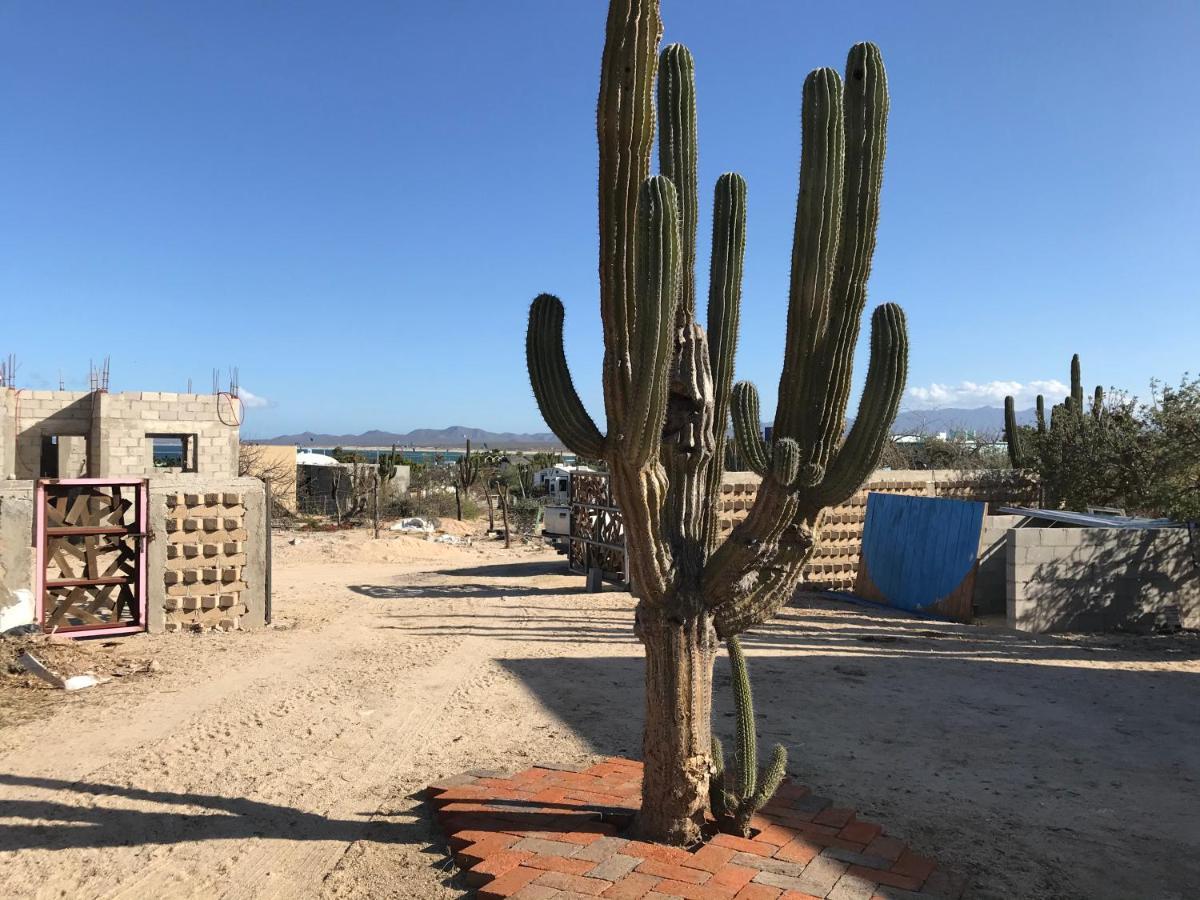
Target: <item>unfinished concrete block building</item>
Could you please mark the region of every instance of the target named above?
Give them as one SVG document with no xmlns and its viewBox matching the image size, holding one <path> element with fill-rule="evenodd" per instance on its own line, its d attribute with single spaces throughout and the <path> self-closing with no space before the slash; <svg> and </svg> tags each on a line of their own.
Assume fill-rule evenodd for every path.
<svg viewBox="0 0 1200 900">
<path fill-rule="evenodd" d="M 268 534 L 263 483 L 237 475 L 241 402 L 230 393 L 199 394 L 38 391 L 0 387 L 0 598 L 0 625 L 35 623 L 45 630 L 78 635 L 211 627 L 229 630 L 263 624 L 269 616 Z"/>
</svg>

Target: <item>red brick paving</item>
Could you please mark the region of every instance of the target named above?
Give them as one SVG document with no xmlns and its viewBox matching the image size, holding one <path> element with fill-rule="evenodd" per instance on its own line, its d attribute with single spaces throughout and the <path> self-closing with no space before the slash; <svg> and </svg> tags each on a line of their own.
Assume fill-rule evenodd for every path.
<svg viewBox="0 0 1200 900">
<path fill-rule="evenodd" d="M 617 900 L 660 900 L 669 896 L 690 900 L 789 900 L 873 896 L 874 900 L 957 900 L 968 883 L 884 832 L 882 826 L 856 819 L 854 810 L 838 806 L 789 781 L 751 823 L 757 831 L 750 840 L 719 833 L 703 846 L 687 850 L 621 838 L 640 802 L 641 763 L 611 757 L 581 770 L 542 764 L 508 777 L 479 772 L 455 776 L 428 788 L 429 796 L 454 858 L 481 900 L 565 900 L 570 897 L 595 896 Z"/>
</svg>

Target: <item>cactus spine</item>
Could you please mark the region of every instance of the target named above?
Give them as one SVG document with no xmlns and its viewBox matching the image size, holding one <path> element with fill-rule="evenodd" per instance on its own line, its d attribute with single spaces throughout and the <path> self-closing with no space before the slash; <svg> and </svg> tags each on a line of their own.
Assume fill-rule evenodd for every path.
<svg viewBox="0 0 1200 900">
<path fill-rule="evenodd" d="M 778 744 L 774 747 L 769 765 L 765 769 L 758 766 L 756 726 L 751 685 L 744 653 L 736 636 L 727 640 L 736 713 L 735 748 L 732 771 L 727 765 L 722 744 L 714 733 L 712 740 L 715 773 L 710 784 L 710 801 L 713 814 L 721 830 L 748 838 L 752 815 L 763 807 L 778 788 L 786 773 L 787 755 L 785 747 Z"/>
<path fill-rule="evenodd" d="M 797 586 L 822 511 L 852 494 L 876 465 L 903 393 L 907 364 L 907 338 L 903 312 L 889 303 L 872 314 L 871 355 L 864 393 L 852 428 L 844 433 L 853 362 L 874 246 L 886 137 L 887 83 L 880 53 L 873 44 L 858 44 L 848 54 L 845 83 L 833 69 L 816 69 L 804 83 L 800 190 L 797 205 L 785 358 L 771 446 L 762 441 L 755 387 L 733 382 L 746 226 L 746 184 L 736 173 L 721 175 L 715 186 L 707 330 L 696 322 L 695 258 L 697 197 L 694 62 L 687 48 L 672 44 L 656 56 L 661 29 L 658 0 L 612 0 L 609 9 L 598 106 L 601 317 L 605 344 L 603 383 L 607 429 L 602 433 L 584 407 L 572 382 L 562 345 L 563 306 L 555 296 L 540 294 L 531 307 L 526 349 L 532 385 L 546 423 L 576 455 L 606 460 L 627 533 L 631 581 L 637 598 L 636 628 L 647 656 L 643 799 L 637 827 L 649 839 L 682 844 L 695 840 L 703 823 L 711 769 L 711 674 L 717 643 L 771 618 Z M 751 514 L 718 547 L 715 524 L 727 424 L 732 413 L 739 453 L 764 479 Z M 662 174 L 650 176 L 656 72 Z"/>
</svg>

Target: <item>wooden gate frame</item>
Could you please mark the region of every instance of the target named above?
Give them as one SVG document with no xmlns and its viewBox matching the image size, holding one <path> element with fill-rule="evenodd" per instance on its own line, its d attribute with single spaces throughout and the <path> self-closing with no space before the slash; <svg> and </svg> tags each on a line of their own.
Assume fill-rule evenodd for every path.
<svg viewBox="0 0 1200 900">
<path fill-rule="evenodd" d="M 136 520 L 140 535 L 148 534 L 149 514 L 149 481 L 144 478 L 77 478 L 73 479 L 39 479 L 36 484 L 34 513 L 35 517 L 36 570 L 35 579 L 35 621 L 41 628 L 45 614 L 47 527 L 45 507 L 47 487 L 136 487 L 138 498 L 136 510 Z M 101 635 L 121 635 L 148 631 L 147 613 L 148 609 L 147 587 L 148 583 L 148 552 L 144 538 L 140 543 L 135 585 L 138 608 L 138 624 L 85 627 L 60 628 L 54 632 L 75 638 Z"/>
</svg>

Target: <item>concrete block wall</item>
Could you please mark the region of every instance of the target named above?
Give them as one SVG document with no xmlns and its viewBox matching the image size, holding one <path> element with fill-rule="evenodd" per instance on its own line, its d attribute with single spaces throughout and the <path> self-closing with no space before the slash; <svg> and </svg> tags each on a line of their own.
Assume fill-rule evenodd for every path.
<svg viewBox="0 0 1200 900">
<path fill-rule="evenodd" d="M 34 487 L 32 481 L 0 481 L 0 615 L 9 627 L 23 623 L 14 621 L 10 624 L 4 613 L 26 605 L 19 592 L 28 592 L 26 599 L 34 593 L 34 561 L 33 518 Z"/>
<path fill-rule="evenodd" d="M 200 629 L 236 630 L 264 625 L 266 613 L 266 547 L 265 490 L 261 481 L 251 478 L 203 479 L 199 485 L 184 476 L 152 482 L 150 501 L 152 540 L 149 561 L 149 623 L 152 630 L 174 631 Z"/>
<path fill-rule="evenodd" d="M 158 392 L 127 392 L 123 393 L 52 391 L 0 388 L 0 476 L 12 480 L 35 479 L 41 475 L 43 437 L 50 435 L 59 436 L 58 477 L 157 477 L 171 472 L 154 466 L 152 434 L 195 435 L 196 474 L 218 477 L 235 477 L 237 473 L 240 402 L 226 394 L 205 395 Z"/>
<path fill-rule="evenodd" d="M 65 453 L 60 453 L 59 464 L 68 468 L 59 477 L 77 477 L 87 472 L 90 447 L 94 440 L 95 394 L 87 392 L 56 391 L 3 388 L 0 393 L 0 474 L 7 479 L 36 479 L 41 471 L 43 437 L 50 435 L 73 438 L 64 444 Z"/>
<path fill-rule="evenodd" d="M 1200 628 L 1200 568 L 1196 565 L 1186 529 L 1133 530 L 1102 528 L 1016 528 L 1008 532 L 1006 551 L 1007 585 L 1007 620 L 1010 627 L 1033 632 L 1130 630 L 1147 632 L 1171 624 Z"/>
<path fill-rule="evenodd" d="M 129 392 L 98 395 L 98 431 L 93 454 L 98 456 L 99 473 L 103 476 L 154 476 L 172 472 L 154 466 L 151 434 L 190 435 L 194 441 L 195 474 L 216 477 L 237 477 L 238 463 L 240 404 L 225 394 L 183 394 L 163 392 Z"/>
<path fill-rule="evenodd" d="M 1024 517 L 1012 515 L 985 515 L 979 541 L 979 560 L 973 596 L 973 605 L 977 615 L 1002 616 L 1006 614 L 1007 580 L 1007 547 L 1009 530 L 1027 521 Z"/>
<path fill-rule="evenodd" d="M 912 496 L 945 497 L 1017 504 L 1030 504 L 1036 496 L 1036 486 L 1020 473 L 987 471 L 967 472 L 953 470 L 877 470 L 866 485 L 844 503 L 827 511 L 818 528 L 816 547 L 804 571 L 804 584 L 813 589 L 852 591 L 856 579 L 866 514 L 867 495 L 871 492 L 896 493 Z M 718 534 L 724 539 L 738 521 L 744 518 L 753 504 L 761 479 L 752 472 L 728 472 L 724 475 Z M 1002 589 L 998 587 L 1000 603 L 1003 597 Z"/>
</svg>

